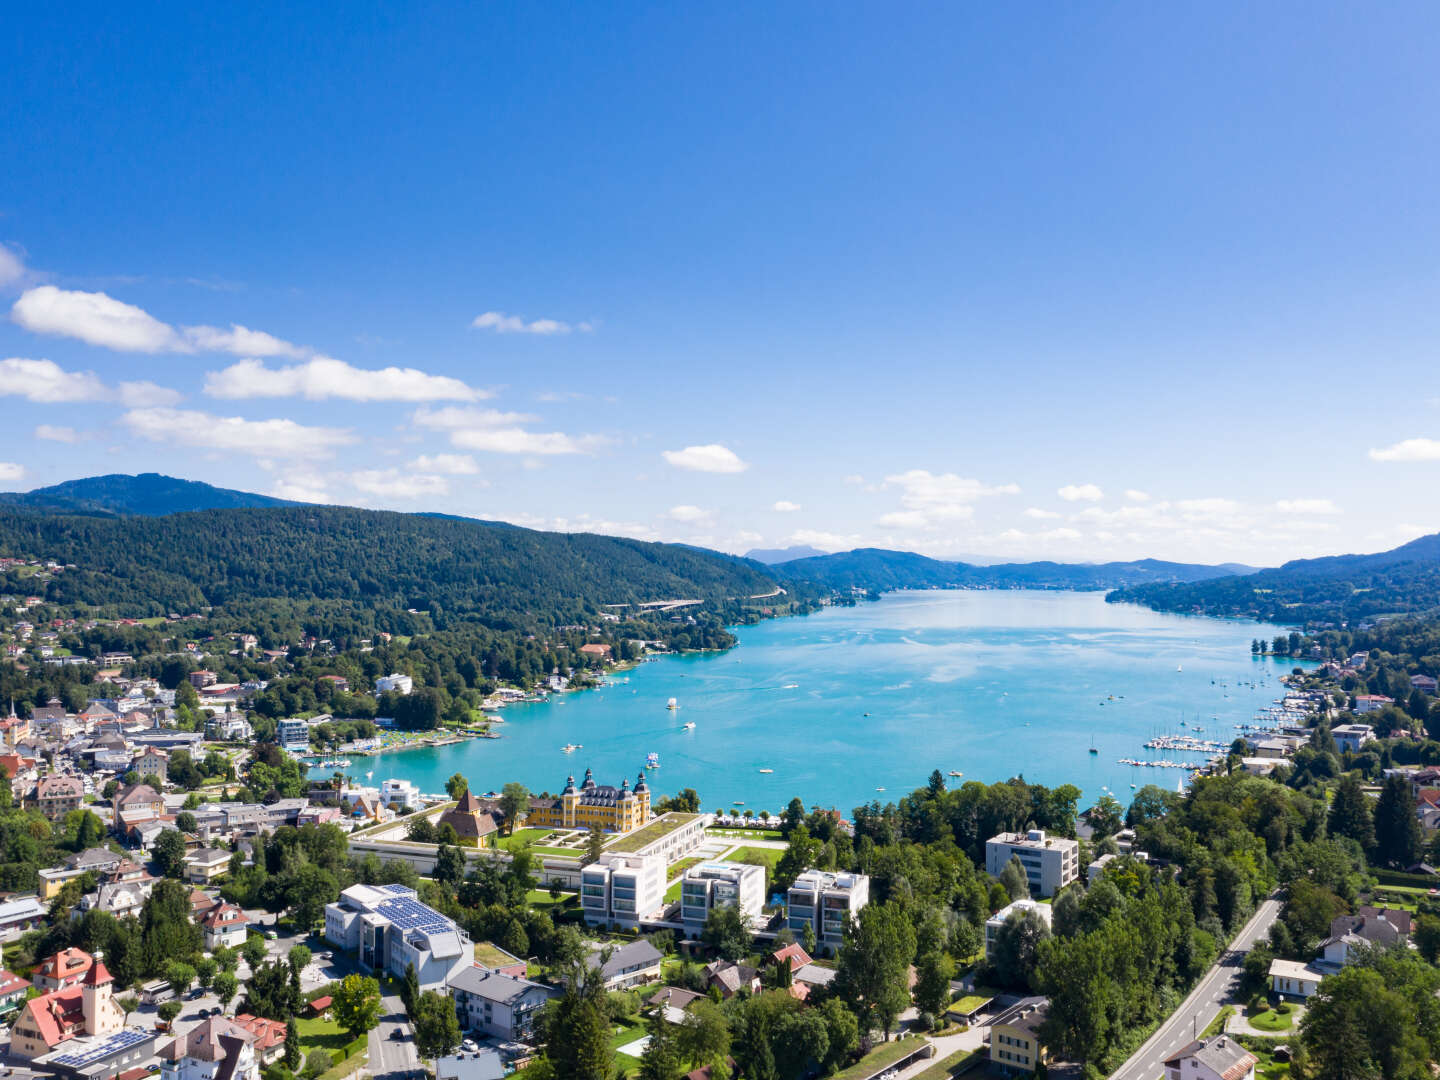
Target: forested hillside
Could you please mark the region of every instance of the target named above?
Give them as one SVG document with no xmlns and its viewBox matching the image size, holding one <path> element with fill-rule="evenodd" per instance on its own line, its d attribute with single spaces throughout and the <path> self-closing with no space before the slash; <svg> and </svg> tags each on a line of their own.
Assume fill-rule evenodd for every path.
<svg viewBox="0 0 1440 1080">
<path fill-rule="evenodd" d="M 1269 621 L 1302 624 L 1353 623 L 1384 614 L 1429 612 L 1440 607 L 1440 534 L 1423 537 L 1395 549 L 1368 555 L 1348 555 L 1293 561 L 1277 568 L 1248 575 L 1186 584 L 1155 585 L 1119 589 L 1107 598 L 1113 601 L 1139 603 L 1157 610 L 1248 617 Z"/>
<path fill-rule="evenodd" d="M 588 534 L 555 534 L 469 520 L 332 507 L 305 506 L 262 509 L 211 510 L 157 517 L 99 518 L 0 508 L 0 555 L 38 557 L 76 566 L 45 584 L 45 600 L 65 606 L 82 605 L 132 617 L 194 612 L 207 607 L 233 608 L 278 600 L 305 610 L 356 606 L 392 618 L 417 608 L 438 626 L 474 619 L 501 629 L 597 614 L 604 605 L 691 597 L 719 604 L 774 589 L 773 582 L 752 563 L 697 549 Z"/>
<path fill-rule="evenodd" d="M 298 504 L 274 497 L 218 487 L 201 482 L 185 480 L 153 473 L 139 475 L 115 474 L 77 479 L 21 493 L 0 493 L 0 504 L 85 514 L 154 516 L 194 510 L 225 508 L 293 506 Z"/>
<path fill-rule="evenodd" d="M 772 573 L 789 580 L 810 581 L 832 589 L 861 588 L 879 590 L 944 587 L 1098 589 L 1152 582 L 1192 581 L 1248 571 L 1250 567 L 1195 565 L 1152 560 L 1098 564 L 1067 564 L 1052 562 L 1013 563 L 984 566 L 933 559 L 913 553 L 870 548 L 785 562 L 770 568 Z"/>
</svg>

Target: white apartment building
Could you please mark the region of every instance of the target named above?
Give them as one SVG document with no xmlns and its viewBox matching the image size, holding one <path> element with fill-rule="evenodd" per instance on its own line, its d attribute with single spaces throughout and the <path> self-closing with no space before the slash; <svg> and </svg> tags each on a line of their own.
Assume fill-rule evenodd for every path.
<svg viewBox="0 0 1440 1080">
<path fill-rule="evenodd" d="M 1044 830 L 1033 829 L 1025 833 L 1002 833 L 986 842 L 986 872 L 997 879 L 1013 856 L 1018 856 L 1025 870 L 1032 896 L 1050 897 L 1077 878 L 1079 873 L 1079 844 L 1077 840 L 1048 836 Z"/>
<path fill-rule="evenodd" d="M 666 860 L 661 856 L 608 852 L 601 855 L 599 861 L 582 869 L 580 887 L 581 902 L 587 924 L 606 925 L 614 923 L 631 928 L 637 928 L 641 919 L 664 906 Z"/>
<path fill-rule="evenodd" d="M 991 957 L 993 945 L 1000 930 L 1012 914 L 1024 911 L 1036 911 L 1048 927 L 1052 925 L 1053 909 L 1051 905 L 1046 905 L 1033 900 L 1022 899 L 1013 902 L 991 916 L 985 923 L 985 955 L 987 960 Z"/>
<path fill-rule="evenodd" d="M 399 805 L 410 810 L 420 809 L 423 804 L 418 787 L 410 781 L 402 779 L 385 779 L 380 786 L 379 795 L 381 804 L 387 806 Z"/>
<path fill-rule="evenodd" d="M 300 753 L 309 752 L 309 723 L 303 719 L 282 719 L 277 721 L 276 734 L 276 741 L 284 750 Z"/>
<path fill-rule="evenodd" d="M 807 925 L 813 928 L 819 950 L 832 952 L 839 949 L 846 927 L 868 903 L 870 882 L 868 875 L 849 873 L 834 873 L 812 869 L 800 874 L 787 892 L 787 926 L 799 936 Z"/>
<path fill-rule="evenodd" d="M 712 910 L 723 907 L 738 907 L 747 925 L 754 926 L 759 920 L 765 901 L 765 868 L 759 865 L 718 861 L 698 864 L 686 870 L 681 887 L 681 918 L 687 934 L 693 937 L 702 929 Z"/>
<path fill-rule="evenodd" d="M 369 970 L 383 970 L 403 979 L 408 965 L 414 966 L 421 988 L 442 990 L 454 976 L 474 963 L 474 947 L 467 934 L 455 922 L 419 901 L 414 890 L 402 885 L 369 886 L 361 884 L 342 891 L 339 901 L 326 906 L 325 933 L 327 941 L 356 955 L 361 966 Z"/>
<path fill-rule="evenodd" d="M 407 675 L 395 673 L 387 676 L 381 677 L 376 680 L 376 694 L 393 691 L 408 696 L 413 690 L 413 678 Z"/>
</svg>

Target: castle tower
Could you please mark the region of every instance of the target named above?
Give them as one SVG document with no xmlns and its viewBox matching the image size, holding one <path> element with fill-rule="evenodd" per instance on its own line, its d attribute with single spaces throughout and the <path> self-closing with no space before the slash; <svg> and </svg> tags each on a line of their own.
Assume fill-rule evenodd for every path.
<svg viewBox="0 0 1440 1080">
<path fill-rule="evenodd" d="M 580 800 L 580 795 L 576 788 L 573 774 L 567 777 L 567 784 L 561 796 L 561 826 L 568 828 L 576 828 L 577 810 Z M 589 774 L 587 769 L 587 779 Z"/>
<path fill-rule="evenodd" d="M 638 803 L 636 821 L 639 826 L 645 824 L 650 819 L 650 792 L 642 770 L 638 775 L 634 791 Z"/>
<path fill-rule="evenodd" d="M 123 1025 L 123 1013 L 113 999 L 113 980 L 103 963 L 102 954 L 96 952 L 94 962 L 82 981 L 82 1002 L 83 1030 L 86 1035 L 111 1034 L 120 1030 Z"/>
</svg>

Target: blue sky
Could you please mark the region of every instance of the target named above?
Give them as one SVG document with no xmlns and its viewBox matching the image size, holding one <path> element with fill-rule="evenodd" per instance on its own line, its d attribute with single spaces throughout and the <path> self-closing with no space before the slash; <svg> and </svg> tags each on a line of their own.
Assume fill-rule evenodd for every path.
<svg viewBox="0 0 1440 1080">
<path fill-rule="evenodd" d="M 455 513 L 723 547 L 879 544 L 941 555 L 1273 561 L 1301 555 L 1384 548 L 1440 526 L 1440 403 L 1436 79 L 1440 16 L 1432 5 L 1295 5 L 1261 5 L 654 5 L 396 5 L 70 6 L 10 13 L 0 49 L 0 388 L 0 485 L 17 490 L 99 472 L 152 470 L 303 499 Z"/>
</svg>

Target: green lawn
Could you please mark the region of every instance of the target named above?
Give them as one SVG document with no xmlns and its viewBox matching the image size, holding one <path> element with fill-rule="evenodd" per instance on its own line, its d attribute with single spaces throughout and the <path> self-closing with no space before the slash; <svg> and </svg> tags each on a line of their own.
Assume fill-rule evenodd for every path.
<svg viewBox="0 0 1440 1080">
<path fill-rule="evenodd" d="M 614 841 L 609 845 L 609 849 L 618 852 L 635 852 L 694 820 L 700 815 L 687 813 L 673 812 L 660 817 L 644 827 Z"/>
<path fill-rule="evenodd" d="M 907 1037 L 880 1044 L 858 1063 L 833 1075 L 832 1080 L 858 1080 L 874 1076 L 886 1066 L 917 1050 L 923 1041 L 912 1037 Z"/>
<path fill-rule="evenodd" d="M 968 1063 L 973 1051 L 965 1050 L 959 1050 L 931 1066 L 917 1076 L 915 1080 L 947 1080 L 968 1068 Z"/>
<path fill-rule="evenodd" d="M 1247 1017 L 1249 1023 L 1254 1027 L 1263 1031 L 1279 1033 L 1290 1030 L 1293 1024 L 1294 1014 L 1290 1013 L 1282 1014 L 1273 1009 L 1262 1012 L 1254 1013 Z"/>
<path fill-rule="evenodd" d="M 318 1048 L 327 1049 L 337 1061 L 343 1055 L 344 1047 L 352 1040 L 336 1021 L 318 1017 L 297 1017 L 296 1021 L 303 1052 Z"/>
<path fill-rule="evenodd" d="M 707 837 L 712 836 L 737 839 L 781 840 L 784 839 L 778 828 L 769 829 L 757 827 L 748 829 L 742 828 L 711 828 L 706 830 Z"/>
<path fill-rule="evenodd" d="M 729 861 L 765 866 L 772 873 L 780 858 L 785 854 L 784 850 L 746 846 L 737 849 L 724 857 Z"/>
<path fill-rule="evenodd" d="M 974 994 L 962 996 L 950 1006 L 950 1011 L 966 1017 L 988 1001 L 992 1000 L 991 996 Z"/>
<path fill-rule="evenodd" d="M 577 893 L 569 892 L 562 892 L 558 900 L 553 899 L 548 890 L 532 890 L 527 893 L 527 904 L 531 907 L 540 910 L 551 911 L 573 905 L 578 903 Z"/>
<path fill-rule="evenodd" d="M 667 889 L 664 895 L 664 902 L 668 904 L 679 900 L 681 895 L 683 882 L 680 880 L 676 880 Z"/>
</svg>

